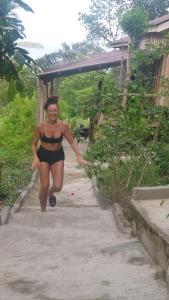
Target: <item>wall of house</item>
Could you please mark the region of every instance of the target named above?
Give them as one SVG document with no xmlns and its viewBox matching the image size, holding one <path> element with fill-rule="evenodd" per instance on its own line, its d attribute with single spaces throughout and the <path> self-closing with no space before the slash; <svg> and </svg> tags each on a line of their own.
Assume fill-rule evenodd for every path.
<svg viewBox="0 0 169 300">
<path fill-rule="evenodd" d="M 149 33 L 149 32 L 145 34 L 142 39 L 140 44 L 140 48 L 143 49 L 145 48 L 147 43 L 151 44 L 151 43 L 155 45 L 159 45 L 160 43 L 165 42 L 164 35 L 163 33 L 155 32 L 151 33 L 153 32 Z"/>
<path fill-rule="evenodd" d="M 162 89 L 161 81 L 161 77 L 164 76 L 164 77 L 169 79 L 169 56 L 163 56 L 162 58 L 158 60 L 153 64 L 147 67 L 146 68 L 145 72 L 150 79 L 151 92 L 155 94 L 159 92 L 160 89 Z M 162 43 L 166 44 L 165 43 L 164 32 L 149 32 L 144 35 L 144 36 L 140 44 L 140 48 L 143 49 L 145 48 L 147 44 L 152 44 L 157 46 Z M 169 106 L 169 101 L 168 97 L 160 96 L 161 97 L 157 97 L 155 101 L 156 105 L 165 105 Z"/>
</svg>

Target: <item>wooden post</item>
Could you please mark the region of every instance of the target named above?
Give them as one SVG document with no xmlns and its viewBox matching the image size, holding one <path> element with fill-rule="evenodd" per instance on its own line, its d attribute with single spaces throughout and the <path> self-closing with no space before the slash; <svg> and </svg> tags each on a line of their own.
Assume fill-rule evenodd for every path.
<svg viewBox="0 0 169 300">
<path fill-rule="evenodd" d="M 51 96 L 54 94 L 54 81 L 52 80 L 49 85 L 48 93 L 50 97 Z"/>
<path fill-rule="evenodd" d="M 49 82 L 48 93 L 49 96 L 58 95 L 59 93 L 59 88 L 60 78 L 55 78 L 55 79 Z"/>
<path fill-rule="evenodd" d="M 41 81 L 39 77 L 37 80 L 37 102 L 36 117 L 36 123 L 38 124 L 42 119 L 42 106 L 41 102 L 42 96 L 42 92 Z"/>
<path fill-rule="evenodd" d="M 90 119 L 90 124 L 89 135 L 89 139 L 90 143 L 93 143 L 95 139 L 94 138 L 94 132 L 95 128 L 98 123 L 100 116 L 100 114 L 96 114 L 96 116 L 91 118 Z M 97 107 L 99 105 L 102 94 L 102 88 L 103 84 L 102 80 L 99 80 L 98 85 L 98 94 L 94 97 L 96 97 L 94 101 L 94 103 Z"/>
<path fill-rule="evenodd" d="M 44 84 L 42 80 L 39 77 L 37 80 L 37 109 L 36 122 L 38 123 L 42 121 L 45 117 L 43 108 L 48 96 L 48 84 L 46 83 Z"/>
<path fill-rule="evenodd" d="M 127 63 L 127 69 L 126 78 L 126 82 L 125 80 L 126 84 L 127 84 L 131 77 L 131 40 L 129 40 L 128 47 Z M 125 86 L 123 94 L 122 106 L 125 108 L 126 108 L 128 99 L 128 88 L 129 87 Z"/>
<path fill-rule="evenodd" d="M 55 94 L 58 95 L 59 95 L 59 89 L 60 79 L 58 76 L 55 80 Z"/>
<path fill-rule="evenodd" d="M 121 91 L 124 83 L 126 72 L 124 62 L 124 58 L 122 54 L 121 60 L 121 64 L 119 70 L 118 86 L 118 87 Z"/>
<path fill-rule="evenodd" d="M 42 119 L 45 120 L 46 116 L 46 114 L 43 108 L 44 108 L 44 105 L 48 97 L 48 83 L 43 83 L 42 81 Z"/>
</svg>

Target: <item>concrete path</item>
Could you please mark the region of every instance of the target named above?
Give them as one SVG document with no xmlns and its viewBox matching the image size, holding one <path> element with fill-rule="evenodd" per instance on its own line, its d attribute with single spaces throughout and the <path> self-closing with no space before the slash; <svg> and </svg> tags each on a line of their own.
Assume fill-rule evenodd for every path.
<svg viewBox="0 0 169 300">
<path fill-rule="evenodd" d="M 91 183 L 86 177 L 83 169 L 76 167 L 74 154 L 70 150 L 67 145 L 64 146 L 68 157 L 65 166 L 65 184 L 62 192 L 58 194 L 58 203 L 56 209 L 48 208 L 47 213 L 41 213 L 39 209 L 38 194 L 38 182 L 27 198 L 21 212 L 13 215 L 8 225 L 0 227 L 0 300 L 118 300 L 165 300 L 169 299 L 166 285 L 162 279 L 159 269 L 153 262 L 138 240 L 118 232 L 111 210 L 101 209 L 92 190 Z"/>
</svg>

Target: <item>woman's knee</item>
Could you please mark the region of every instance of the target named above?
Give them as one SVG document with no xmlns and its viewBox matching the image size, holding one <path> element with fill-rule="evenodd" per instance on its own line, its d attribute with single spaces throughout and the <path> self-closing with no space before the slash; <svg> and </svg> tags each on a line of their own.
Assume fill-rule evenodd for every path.
<svg viewBox="0 0 169 300">
<path fill-rule="evenodd" d="M 55 192 L 60 192 L 62 189 L 63 184 L 55 184 L 53 185 Z"/>
<path fill-rule="evenodd" d="M 41 190 L 45 192 L 47 192 L 49 188 L 49 183 L 45 183 L 47 184 L 42 184 L 41 186 Z"/>
</svg>

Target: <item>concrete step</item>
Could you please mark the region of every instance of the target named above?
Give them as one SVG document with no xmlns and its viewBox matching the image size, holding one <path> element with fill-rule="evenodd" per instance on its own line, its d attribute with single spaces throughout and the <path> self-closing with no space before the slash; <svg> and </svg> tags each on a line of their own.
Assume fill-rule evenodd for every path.
<svg viewBox="0 0 169 300">
<path fill-rule="evenodd" d="M 166 280 L 169 285 L 169 220 L 168 216 L 169 212 L 169 186 L 163 186 L 165 187 L 159 186 L 161 187 L 139 188 L 135 188 L 133 192 L 133 196 L 131 202 L 133 222 L 132 230 L 133 234 L 138 236 L 147 250 L 155 261 L 160 265 L 165 275 Z"/>
</svg>

